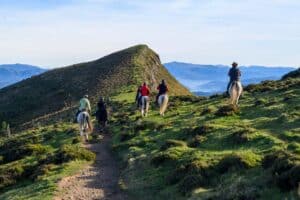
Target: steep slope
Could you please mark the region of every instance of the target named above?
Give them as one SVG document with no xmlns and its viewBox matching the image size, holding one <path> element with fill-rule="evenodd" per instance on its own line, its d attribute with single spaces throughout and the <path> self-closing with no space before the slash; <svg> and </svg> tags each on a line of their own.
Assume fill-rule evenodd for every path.
<svg viewBox="0 0 300 200">
<path fill-rule="evenodd" d="M 156 110 L 152 110 L 148 118 L 142 119 L 132 106 L 132 102 L 128 98 L 134 94 L 122 94 L 113 99 L 118 112 L 114 113 L 113 123 L 111 127 L 114 136 L 113 149 L 118 154 L 123 166 L 123 187 L 132 195 L 132 199 L 158 200 L 163 199 L 218 199 L 222 200 L 241 199 L 299 199 L 300 167 L 300 80 L 298 70 L 285 76 L 283 80 L 277 81 L 267 81 L 257 85 L 250 85 L 246 87 L 238 109 L 228 105 L 228 99 L 221 95 L 213 96 L 209 98 L 197 97 L 184 97 L 172 98 L 166 115 L 163 119 Z M 127 98 L 127 104 L 122 103 Z"/>
<path fill-rule="evenodd" d="M 78 101 L 84 94 L 88 94 L 91 98 L 93 104 L 101 96 L 110 96 L 117 92 L 122 92 L 122 88 L 130 88 L 135 91 L 136 86 L 144 81 L 148 82 L 153 90 L 161 79 L 166 79 L 172 88 L 171 93 L 178 95 L 185 95 L 190 94 L 188 90 L 179 84 L 168 72 L 161 64 L 160 60 L 157 54 L 145 45 L 138 45 L 112 54 L 91 62 L 78 64 L 63 68 L 55 69 L 0 90 L 0 121 L 7 121 L 14 126 L 22 124 L 36 118 L 62 112 L 71 109 L 76 106 Z"/>
<path fill-rule="evenodd" d="M 36 66 L 21 64 L 3 64 L 5 65 L 0 65 L 0 88 L 13 84 L 24 79 L 32 77 L 32 76 L 40 74 L 46 71 L 46 69 L 43 69 Z"/>
</svg>

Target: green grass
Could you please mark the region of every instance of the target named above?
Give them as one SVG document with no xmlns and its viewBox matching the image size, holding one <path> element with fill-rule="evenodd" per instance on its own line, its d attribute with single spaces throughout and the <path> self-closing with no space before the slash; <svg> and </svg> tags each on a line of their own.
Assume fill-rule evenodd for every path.
<svg viewBox="0 0 300 200">
<path fill-rule="evenodd" d="M 114 135 L 113 140 L 113 149 L 119 157 L 124 168 L 122 175 L 127 192 L 137 199 L 184 199 L 188 198 L 195 199 L 236 199 L 240 198 L 259 199 L 297 199 L 297 187 L 286 188 L 282 187 L 275 175 L 269 170 L 261 167 L 262 160 L 268 153 L 281 150 L 289 153 L 299 159 L 300 115 L 299 111 L 300 99 L 300 78 L 274 82 L 267 82 L 261 85 L 251 86 L 251 92 L 245 92 L 241 99 L 238 112 L 229 112 L 224 115 L 217 112 L 227 104 L 228 100 L 220 95 L 209 99 L 202 98 L 192 99 L 195 97 L 179 98 L 171 98 L 170 106 L 165 117 L 159 116 L 157 108 L 152 107 L 148 117 L 144 119 L 139 118 L 140 113 L 136 111 L 133 99 L 133 93 L 127 92 L 118 95 L 114 100 L 115 112 L 112 121 L 111 130 Z M 206 163 L 207 167 L 204 171 L 193 171 L 190 166 L 194 162 Z M 282 180 L 293 180 L 293 177 L 284 174 Z M 170 181 L 170 177 L 176 177 Z M 297 162 L 293 165 L 298 166 Z"/>
<path fill-rule="evenodd" d="M 10 138 L 0 138 L 0 154 L 3 158 L 0 167 L 1 174 L 0 177 L 0 199 L 7 200 L 13 199 L 24 200 L 53 199 L 53 195 L 57 192 L 57 183 L 61 178 L 72 175 L 89 163 L 94 159 L 94 154 L 80 147 L 80 143 L 73 144 L 74 139 L 78 137 L 77 130 L 77 126 L 72 124 L 63 124 L 61 123 L 29 130 L 14 135 Z M 8 156 L 12 154 L 15 156 Z"/>
</svg>

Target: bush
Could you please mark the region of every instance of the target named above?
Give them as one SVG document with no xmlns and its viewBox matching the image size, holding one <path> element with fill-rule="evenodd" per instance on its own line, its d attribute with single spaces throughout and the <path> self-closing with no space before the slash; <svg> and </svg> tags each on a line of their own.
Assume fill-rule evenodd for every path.
<svg viewBox="0 0 300 200">
<path fill-rule="evenodd" d="M 247 142 L 251 139 L 251 135 L 255 132 L 255 130 L 250 128 L 246 128 L 242 129 L 233 133 L 232 136 L 233 141 L 239 144 Z"/>
<path fill-rule="evenodd" d="M 22 165 L 17 163 L 16 164 L 8 166 L 6 166 L 2 168 L 0 168 L 0 189 L 4 188 L 5 187 L 15 184 L 17 181 L 23 177 L 24 169 Z"/>
<path fill-rule="evenodd" d="M 82 142 L 82 137 L 78 136 L 77 136 L 72 140 L 72 144 L 77 144 Z"/>
<path fill-rule="evenodd" d="M 252 183 L 245 179 L 243 179 L 239 177 L 235 177 L 235 178 L 232 182 L 226 183 L 221 183 L 218 189 L 219 192 L 215 195 L 213 199 L 226 200 L 255 200 L 259 198 L 260 196 L 260 192 L 261 188 L 255 184 Z"/>
<path fill-rule="evenodd" d="M 189 175 L 187 176 L 179 183 L 178 188 L 181 193 L 185 195 L 189 193 L 191 191 L 197 188 L 198 187 L 207 185 L 207 181 L 206 178 L 199 174 L 195 174 L 197 175 Z"/>
<path fill-rule="evenodd" d="M 95 160 L 96 155 L 92 152 L 87 150 L 87 149 L 77 146 L 73 145 L 63 145 L 59 150 L 57 154 L 57 162 L 60 163 L 68 162 L 74 160 L 82 160 L 91 161 Z"/>
<path fill-rule="evenodd" d="M 191 128 L 190 128 L 186 130 L 187 134 L 194 136 L 199 135 L 205 135 L 211 132 L 212 130 L 213 132 L 214 127 L 208 124 L 205 124 L 202 126 Z"/>
<path fill-rule="evenodd" d="M 197 161 L 193 161 L 185 165 L 181 165 L 171 172 L 169 176 L 167 176 L 166 180 L 167 184 L 171 184 L 170 185 L 178 183 L 181 180 L 185 177 L 191 175 L 200 175 L 207 178 L 211 175 L 210 170 L 210 166 L 206 163 L 201 161 L 195 160 Z M 207 179 L 206 183 L 208 183 L 208 180 L 210 179 Z"/>
<path fill-rule="evenodd" d="M 180 140 L 176 140 L 170 139 L 168 140 L 166 140 L 164 144 L 161 146 L 160 150 L 165 150 L 171 147 L 183 147 L 187 146 L 186 143 L 186 142 Z"/>
<path fill-rule="evenodd" d="M 195 135 L 189 143 L 188 146 L 194 148 L 198 147 L 201 143 L 207 139 L 206 137 L 198 135 L 196 135 L 196 137 Z"/>
<path fill-rule="evenodd" d="M 124 142 L 133 138 L 134 136 L 135 138 L 135 134 L 134 134 L 130 132 L 122 132 L 120 135 L 120 142 Z"/>
<path fill-rule="evenodd" d="M 257 99 L 254 104 L 256 106 L 258 106 L 267 104 L 267 100 L 262 98 L 258 99 Z"/>
<path fill-rule="evenodd" d="M 135 133 L 141 131 L 149 129 L 152 130 L 161 130 L 163 129 L 165 125 L 163 124 L 151 121 L 144 121 L 139 124 L 135 125 L 134 130 Z"/>
<path fill-rule="evenodd" d="M 237 106 L 233 105 L 226 105 L 221 107 L 220 107 L 215 114 L 217 116 L 229 116 L 239 113 L 239 110 Z"/>
<path fill-rule="evenodd" d="M 201 115 L 205 115 L 210 114 L 214 112 L 214 109 L 211 107 L 207 107 L 203 109 L 201 113 Z"/>
<path fill-rule="evenodd" d="M 29 153 L 27 154 L 34 155 L 39 155 L 48 153 L 50 151 L 50 147 L 49 146 L 45 146 L 40 144 L 28 144 L 23 148 L 27 149 L 25 151 Z"/>
<path fill-rule="evenodd" d="M 282 189 L 287 190 L 291 190 L 298 187 L 298 183 L 300 182 L 300 159 L 294 156 L 293 155 L 283 151 L 277 151 L 279 152 L 274 152 L 269 154 L 265 156 L 262 162 L 262 165 L 265 169 L 270 168 L 270 169 L 272 173 L 274 182 Z"/>
<path fill-rule="evenodd" d="M 31 179 L 35 181 L 35 180 L 39 180 L 42 176 L 46 175 L 56 166 L 53 164 L 47 164 L 39 166 L 33 171 L 33 172 L 30 176 Z"/>
<path fill-rule="evenodd" d="M 153 156 L 151 160 L 151 164 L 152 164 L 157 167 L 167 162 L 171 162 L 178 161 L 182 155 L 184 151 L 185 150 L 181 147 L 174 147 L 176 148 L 172 148 L 165 150 L 167 151 L 157 153 L 157 154 Z"/>
<path fill-rule="evenodd" d="M 258 156 L 253 153 L 248 152 L 246 153 L 240 154 L 234 153 L 230 155 L 225 156 L 224 158 L 220 160 L 216 167 L 219 172 L 221 173 L 225 173 L 233 169 L 239 170 L 240 169 L 246 169 L 254 167 L 258 164 L 259 158 Z"/>
</svg>

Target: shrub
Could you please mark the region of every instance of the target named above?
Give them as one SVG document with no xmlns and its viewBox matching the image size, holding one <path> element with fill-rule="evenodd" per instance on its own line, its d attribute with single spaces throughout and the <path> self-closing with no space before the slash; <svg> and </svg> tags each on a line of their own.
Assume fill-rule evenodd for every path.
<svg viewBox="0 0 300 200">
<path fill-rule="evenodd" d="M 214 128 L 214 127 L 208 124 L 204 124 L 204 125 L 198 127 L 190 128 L 186 129 L 187 134 L 194 136 L 199 135 L 205 135 L 211 132 Z"/>
<path fill-rule="evenodd" d="M 289 150 L 293 152 L 298 153 L 300 154 L 300 144 L 296 142 L 293 142 L 289 144 L 287 148 Z M 1 158 L 0 161 L 1 163 Z"/>
<path fill-rule="evenodd" d="M 122 132 L 120 135 L 120 142 L 123 142 L 131 139 L 136 136 L 134 135 L 136 134 L 134 134 L 130 132 Z"/>
<path fill-rule="evenodd" d="M 8 166 L 6 166 L 2 168 L 0 168 L 0 189 L 1 189 L 8 186 L 15 184 L 17 181 L 18 180 L 22 178 L 24 171 L 24 169 L 22 165 L 18 163 Z"/>
<path fill-rule="evenodd" d="M 191 191 L 197 188 L 197 187 L 204 186 L 208 183 L 207 182 L 206 178 L 199 174 L 195 174 L 197 175 L 189 175 L 187 176 L 179 183 L 178 188 L 181 193 L 185 195 L 189 193 Z"/>
<path fill-rule="evenodd" d="M 189 143 L 188 146 L 194 148 L 198 147 L 201 143 L 207 139 L 206 137 L 198 135 L 196 135 L 196 137 L 195 135 Z"/>
<path fill-rule="evenodd" d="M 262 163 L 264 168 L 270 168 L 272 173 L 274 182 L 282 189 L 287 190 L 291 190 L 298 187 L 298 183 L 300 182 L 300 159 L 286 152 L 281 151 L 277 152 L 271 153 L 265 156 Z"/>
<path fill-rule="evenodd" d="M 48 174 L 55 166 L 54 164 L 47 164 L 39 166 L 33 171 L 33 172 L 30 177 L 33 180 L 38 180 L 43 176 Z"/>
<path fill-rule="evenodd" d="M 24 150 L 28 152 L 28 154 L 33 155 L 39 155 L 44 154 L 50 151 L 50 150 L 49 146 L 44 146 L 40 144 L 27 144 L 24 148 L 27 150 Z"/>
<path fill-rule="evenodd" d="M 169 176 L 167 176 L 166 180 L 167 184 L 171 184 L 170 185 L 178 183 L 181 180 L 185 177 L 191 175 L 197 175 L 197 174 L 207 178 L 211 175 L 210 170 L 210 166 L 206 163 L 202 161 L 196 160 L 197 161 L 192 161 L 189 163 L 185 165 L 181 165 L 171 172 Z M 210 179 L 207 179 L 206 183 L 208 183 L 208 180 Z"/>
<path fill-rule="evenodd" d="M 239 144 L 242 143 L 248 142 L 251 138 L 251 135 L 256 131 L 253 129 L 249 128 L 245 128 L 243 129 L 242 129 L 233 133 L 232 136 L 233 141 Z"/>
<path fill-rule="evenodd" d="M 82 142 L 82 137 L 78 136 L 77 136 L 72 140 L 72 144 L 77 144 Z"/>
<path fill-rule="evenodd" d="M 165 150 L 167 151 L 157 153 L 157 154 L 153 156 L 151 160 L 151 164 L 152 164 L 157 167 L 167 162 L 171 162 L 178 161 L 182 155 L 184 151 L 185 150 L 181 147 L 174 147 L 176 148 L 172 148 Z"/>
<path fill-rule="evenodd" d="M 214 112 L 214 109 L 211 107 L 207 107 L 203 109 L 201 113 L 201 115 L 205 115 L 210 114 Z"/>
<path fill-rule="evenodd" d="M 144 121 L 139 124 L 135 125 L 134 130 L 134 132 L 137 132 L 149 129 L 152 130 L 161 130 L 163 129 L 165 125 L 163 124 L 151 121 Z"/>
<path fill-rule="evenodd" d="M 255 200 L 259 198 L 260 196 L 260 192 L 261 188 L 255 184 L 252 183 L 245 179 L 243 179 L 239 177 L 235 177 L 235 178 L 232 182 L 226 183 L 221 183 L 218 189 L 219 192 L 215 195 L 213 199 L 228 200 Z"/>
<path fill-rule="evenodd" d="M 274 163 L 278 158 L 282 158 L 288 156 L 288 153 L 284 151 L 275 151 L 277 152 L 273 152 L 266 155 L 264 157 L 262 160 L 262 167 L 265 169 L 272 167 Z"/>
<path fill-rule="evenodd" d="M 258 164 L 259 158 L 258 156 L 253 153 L 248 152 L 246 153 L 238 153 L 240 154 L 235 153 L 226 156 L 222 159 L 219 162 L 216 167 L 219 172 L 221 173 L 225 173 L 232 169 L 237 169 L 235 170 L 242 169 L 246 169 L 254 167 Z"/>
<path fill-rule="evenodd" d="M 258 99 L 257 99 L 254 104 L 256 106 L 258 106 L 267 104 L 267 100 L 262 98 Z"/>
<path fill-rule="evenodd" d="M 57 162 L 60 163 L 68 162 L 72 160 L 84 160 L 91 161 L 95 160 L 95 156 L 96 157 L 94 153 L 84 148 L 80 147 L 76 145 L 63 145 L 59 150 L 57 154 Z"/>
<path fill-rule="evenodd" d="M 180 140 L 176 140 L 170 139 L 168 140 L 166 140 L 164 144 L 161 146 L 160 150 L 165 150 L 171 147 L 183 147 L 187 146 L 186 143 L 186 142 Z"/>
<path fill-rule="evenodd" d="M 215 114 L 217 116 L 229 116 L 239 113 L 239 110 L 237 106 L 233 105 L 226 105 L 221 107 L 220 107 Z"/>
</svg>

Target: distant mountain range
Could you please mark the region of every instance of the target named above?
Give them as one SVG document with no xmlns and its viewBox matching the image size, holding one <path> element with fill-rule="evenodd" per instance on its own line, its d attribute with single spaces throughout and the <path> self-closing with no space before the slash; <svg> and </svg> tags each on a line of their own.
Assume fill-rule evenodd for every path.
<svg viewBox="0 0 300 200">
<path fill-rule="evenodd" d="M 193 92 L 198 95 L 202 95 L 207 96 L 212 94 L 224 92 L 226 88 L 228 81 L 228 75 L 229 66 L 223 65 L 208 65 L 194 64 L 178 62 L 172 62 L 164 64 L 171 74 L 176 77 L 179 81 Z M 240 69 L 242 73 L 242 77 L 241 80 L 243 85 L 246 85 L 254 83 L 258 83 L 265 80 L 276 80 L 280 79 L 283 75 L 296 69 L 292 67 L 286 67 L 282 66 L 276 67 L 272 67 L 258 66 L 252 65 L 254 66 L 241 66 Z"/>
<path fill-rule="evenodd" d="M 5 65 L 0 65 L 0 88 L 7 86 L 20 81 L 42 73 L 46 71 L 47 70 L 36 66 L 21 64 L 3 64 Z"/>
</svg>

